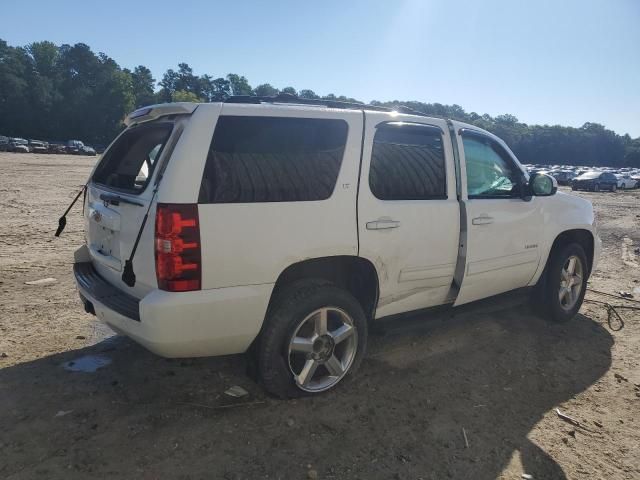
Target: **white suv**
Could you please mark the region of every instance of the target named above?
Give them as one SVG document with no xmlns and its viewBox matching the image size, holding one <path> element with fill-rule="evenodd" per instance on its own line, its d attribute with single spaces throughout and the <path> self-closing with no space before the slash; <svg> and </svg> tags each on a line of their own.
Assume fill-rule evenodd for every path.
<svg viewBox="0 0 640 480">
<path fill-rule="evenodd" d="M 368 106 L 276 97 L 233 97 L 225 103 L 157 105 L 135 111 L 127 119 L 128 127 L 109 147 L 91 175 L 84 200 L 86 244 L 76 252 L 74 272 L 85 308 L 118 332 L 127 335 L 154 352 L 165 357 L 207 356 L 250 352 L 265 389 L 283 398 L 326 391 L 354 372 L 366 352 L 368 327 L 379 318 L 445 304 L 456 306 L 518 288 L 536 286 L 538 302 L 552 320 L 563 321 L 573 317 L 581 306 L 588 278 L 601 251 L 591 204 L 576 196 L 558 193 L 554 178 L 539 174 L 529 177 L 505 143 L 486 131 L 454 121 Z"/>
</svg>

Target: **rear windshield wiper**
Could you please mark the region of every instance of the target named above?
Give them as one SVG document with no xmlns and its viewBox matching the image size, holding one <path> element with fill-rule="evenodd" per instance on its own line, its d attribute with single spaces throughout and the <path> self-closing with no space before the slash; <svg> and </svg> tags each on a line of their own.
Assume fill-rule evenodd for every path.
<svg viewBox="0 0 640 480">
<path fill-rule="evenodd" d="M 82 188 L 77 194 L 74 198 L 70 205 L 59 219 L 58 227 L 55 233 L 55 237 L 59 237 L 66 225 L 66 216 L 77 201 L 80 196 L 84 193 L 86 197 L 87 183 Z M 84 197 L 83 199 L 83 214 L 84 212 Z"/>
<path fill-rule="evenodd" d="M 120 202 L 143 207 L 144 205 L 143 203 L 123 197 L 119 195 L 113 194 L 102 193 L 99 198 L 104 201 L 116 206 L 119 205 Z"/>
</svg>

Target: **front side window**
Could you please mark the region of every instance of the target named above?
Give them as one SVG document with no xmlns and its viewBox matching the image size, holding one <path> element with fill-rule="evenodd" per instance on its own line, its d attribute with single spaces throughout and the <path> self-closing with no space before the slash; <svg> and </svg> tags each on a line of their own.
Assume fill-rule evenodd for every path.
<svg viewBox="0 0 640 480">
<path fill-rule="evenodd" d="M 441 130 L 436 127 L 398 122 L 379 125 L 374 138 L 369 178 L 370 189 L 374 196 L 381 200 L 425 200 L 446 198 L 445 160 Z"/>
<path fill-rule="evenodd" d="M 131 128 L 123 133 L 109 150 L 105 154 L 92 178 L 95 183 L 128 193 L 139 194 L 146 188 L 160 154 L 172 132 L 173 124 L 169 122 L 144 124 Z"/>
<path fill-rule="evenodd" d="M 522 174 L 516 167 L 506 151 L 496 142 L 486 137 L 469 134 L 462 135 L 465 156 L 468 198 L 511 198 L 520 196 Z"/>
<path fill-rule="evenodd" d="M 283 202 L 325 200 L 331 196 L 337 180 L 347 139 L 348 125 L 344 120 L 273 117 L 223 116 L 218 119 L 208 154 L 199 197 L 199 203 L 228 203 Z"/>
</svg>

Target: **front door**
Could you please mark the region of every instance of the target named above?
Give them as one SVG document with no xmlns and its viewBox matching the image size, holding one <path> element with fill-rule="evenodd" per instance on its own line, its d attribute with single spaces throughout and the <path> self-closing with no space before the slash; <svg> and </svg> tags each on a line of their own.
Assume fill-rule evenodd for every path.
<svg viewBox="0 0 640 480">
<path fill-rule="evenodd" d="M 456 134 L 461 158 L 462 202 L 466 220 L 466 239 L 461 240 L 461 264 L 465 266 L 457 274 L 456 282 L 461 286 L 454 305 L 459 305 L 525 286 L 529 283 L 536 271 L 540 260 L 540 243 L 543 225 L 539 199 L 535 197 L 523 197 L 522 193 L 526 180 L 524 172 L 505 145 L 494 137 L 455 125 Z"/>
<path fill-rule="evenodd" d="M 376 318 L 401 312 L 415 310 L 444 303 L 451 299 L 450 295 L 458 249 L 459 221 L 459 206 L 456 198 L 455 175 L 451 144 L 445 120 L 424 119 L 424 123 L 416 123 L 415 117 L 395 116 L 391 122 L 388 114 L 366 113 L 365 132 L 358 202 L 359 255 L 370 260 L 376 267 L 379 278 L 379 299 Z"/>
</svg>

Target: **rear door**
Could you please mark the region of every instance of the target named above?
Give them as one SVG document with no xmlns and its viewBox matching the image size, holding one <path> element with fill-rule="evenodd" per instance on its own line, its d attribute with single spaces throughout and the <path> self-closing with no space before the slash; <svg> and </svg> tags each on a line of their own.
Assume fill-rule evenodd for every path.
<svg viewBox="0 0 640 480">
<path fill-rule="evenodd" d="M 274 283 L 285 268 L 300 261 L 320 257 L 357 254 L 356 199 L 363 117 L 361 111 L 313 107 L 224 103 L 205 153 L 206 164 L 199 174 L 201 180 L 198 204 L 202 245 L 202 289 L 243 285 Z"/>
<path fill-rule="evenodd" d="M 446 303 L 450 297 L 457 256 L 460 220 L 455 184 L 455 175 L 451 145 L 446 124 L 444 120 L 380 113 L 367 112 L 361 174 L 358 198 L 359 255 L 370 260 L 376 267 L 379 277 L 379 299 L 376 318 Z"/>
<path fill-rule="evenodd" d="M 536 272 L 539 262 L 543 220 L 540 197 L 523 197 L 521 192 L 526 180 L 524 172 L 504 143 L 489 135 L 460 126 L 454 123 L 461 159 L 462 201 L 466 226 L 465 238 L 461 240 L 461 265 L 465 266 L 457 274 L 456 283 L 461 285 L 455 304 L 459 305 L 514 289 L 526 286 Z"/>
<path fill-rule="evenodd" d="M 134 269 L 137 280 L 133 288 L 127 287 L 121 279 L 123 267 L 130 254 L 145 214 L 153 197 L 158 171 L 167 159 L 171 149 L 179 137 L 181 120 L 160 119 L 155 121 L 132 126 L 123 132 L 108 149 L 95 169 L 87 189 L 85 208 L 85 227 L 86 241 L 95 269 L 109 282 L 136 296 L 141 297 L 156 285 L 153 242 L 154 209 L 150 214 L 134 260 Z"/>
</svg>

